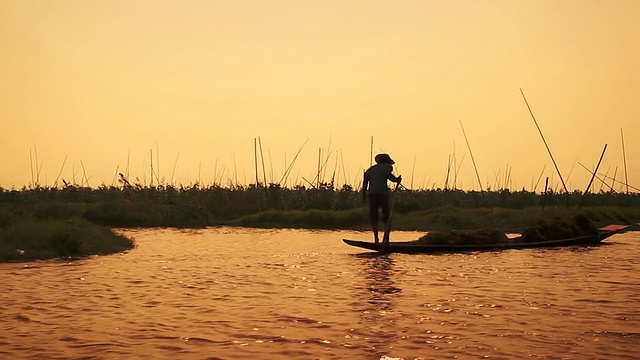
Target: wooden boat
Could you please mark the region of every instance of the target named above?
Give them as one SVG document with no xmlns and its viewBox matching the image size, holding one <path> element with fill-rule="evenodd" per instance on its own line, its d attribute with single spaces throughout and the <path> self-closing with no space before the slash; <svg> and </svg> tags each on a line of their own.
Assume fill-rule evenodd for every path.
<svg viewBox="0 0 640 360">
<path fill-rule="evenodd" d="M 471 244 L 457 245 L 451 244 L 437 245 L 421 244 L 416 241 L 394 242 L 389 242 L 386 249 L 383 249 L 383 244 L 364 241 L 342 239 L 348 245 L 365 249 L 388 253 L 406 253 L 410 254 L 421 253 L 449 253 L 479 251 L 490 251 L 512 249 L 537 248 L 569 246 L 580 246 L 597 244 L 617 233 L 621 232 L 627 228 L 627 225 L 610 225 L 599 229 L 597 234 L 557 240 L 551 240 L 536 242 L 527 242 L 519 241 L 519 238 L 514 238 L 510 243 L 490 244 Z"/>
</svg>

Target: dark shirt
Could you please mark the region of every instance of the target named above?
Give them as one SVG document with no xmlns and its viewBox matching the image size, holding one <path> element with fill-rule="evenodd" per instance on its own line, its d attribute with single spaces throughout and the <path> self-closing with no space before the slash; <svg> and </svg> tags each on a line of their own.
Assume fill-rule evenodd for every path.
<svg viewBox="0 0 640 360">
<path fill-rule="evenodd" d="M 389 195 L 389 189 L 387 185 L 387 180 L 398 183 L 400 179 L 391 173 L 393 170 L 392 165 L 385 163 L 380 163 L 374 165 L 367 169 L 364 175 L 363 187 L 363 191 L 368 191 L 369 194 Z"/>
</svg>

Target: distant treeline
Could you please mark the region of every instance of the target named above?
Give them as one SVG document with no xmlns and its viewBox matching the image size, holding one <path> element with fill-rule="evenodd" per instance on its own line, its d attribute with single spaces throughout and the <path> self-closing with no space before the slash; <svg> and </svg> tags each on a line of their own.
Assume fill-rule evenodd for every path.
<svg viewBox="0 0 640 360">
<path fill-rule="evenodd" d="M 165 186 L 147 187 L 137 186 L 121 188 L 104 186 L 97 188 L 67 186 L 63 188 L 42 188 L 14 190 L 0 189 L 0 203 L 18 208 L 22 206 L 36 207 L 35 215 L 48 218 L 82 217 L 92 222 L 117 227 L 140 226 L 198 226 L 226 224 L 232 220 L 267 211 L 303 211 L 314 210 L 355 211 L 366 223 L 362 193 L 348 185 L 335 189 L 330 186 L 322 186 L 318 188 L 309 188 L 302 186 L 287 188 L 272 184 L 267 187 L 248 186 L 226 187 L 213 186 L 209 187 L 181 187 Z M 539 194 L 527 191 L 472 191 L 435 189 L 414 191 L 403 189 L 393 192 L 394 211 L 398 213 L 408 213 L 446 207 L 469 209 L 484 208 L 524 209 L 534 207 L 560 206 L 567 207 L 595 206 L 628 207 L 640 208 L 640 194 L 602 193 L 585 195 L 580 192 Z"/>
</svg>

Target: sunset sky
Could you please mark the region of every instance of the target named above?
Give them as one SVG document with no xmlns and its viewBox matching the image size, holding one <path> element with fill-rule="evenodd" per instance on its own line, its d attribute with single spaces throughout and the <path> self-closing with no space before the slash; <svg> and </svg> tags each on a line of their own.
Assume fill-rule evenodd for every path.
<svg viewBox="0 0 640 360">
<path fill-rule="evenodd" d="M 531 190 L 542 173 L 538 191 L 544 186 L 544 176 L 560 188 L 557 174 L 521 94 L 522 89 L 569 188 L 584 190 L 592 175 L 578 164 L 594 169 L 604 146 L 609 144 L 599 172 L 624 182 L 621 130 L 624 134 L 629 184 L 640 188 L 640 102 L 640 0 L 544 0 L 362 1 L 276 1 L 48 0 L 0 0 L 0 122 L 0 186 L 9 189 L 38 184 L 52 186 L 56 179 L 93 186 L 112 185 L 116 172 L 127 173 L 132 181 L 150 183 L 151 160 L 161 182 L 183 184 L 239 181 L 242 185 L 255 182 L 254 139 L 260 138 L 268 181 L 278 182 L 298 151 L 287 185 L 305 184 L 316 176 L 319 154 L 326 163 L 325 181 L 335 172 L 338 183 L 357 184 L 369 163 L 372 136 L 375 152 L 390 152 L 406 186 L 417 188 L 444 187 L 450 157 L 455 154 L 459 188 L 478 190 L 479 186 L 461 125 L 466 133 L 484 190 L 504 184 L 507 177 L 511 188 Z"/>
</svg>

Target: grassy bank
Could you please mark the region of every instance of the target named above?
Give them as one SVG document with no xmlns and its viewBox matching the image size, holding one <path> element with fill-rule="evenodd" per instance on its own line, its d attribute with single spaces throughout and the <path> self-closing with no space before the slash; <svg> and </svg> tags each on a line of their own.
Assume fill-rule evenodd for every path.
<svg viewBox="0 0 640 360">
<path fill-rule="evenodd" d="M 163 188 L 141 188 L 129 189 L 107 188 L 94 189 L 70 187 L 62 189 L 0 190 L 0 261 L 12 261 L 82 256 L 112 253 L 132 248 L 132 242 L 113 233 L 109 228 L 120 227 L 199 227 L 223 225 L 268 228 L 299 228 L 368 230 L 369 226 L 366 208 L 358 192 L 351 188 L 331 189 L 232 188 L 191 188 L 185 189 Z M 640 198 L 635 194 L 609 194 L 591 195 L 587 198 L 574 194 L 553 194 L 539 195 L 523 192 L 472 192 L 429 190 L 425 191 L 405 191 L 394 194 L 395 203 L 392 224 L 393 230 L 432 231 L 487 229 L 522 229 L 534 227 L 542 221 L 551 219 L 571 222 L 578 215 L 583 215 L 598 226 L 610 224 L 636 224 L 640 219 Z"/>
<path fill-rule="evenodd" d="M 0 207 L 0 262 L 15 261 L 27 261 L 59 258 L 66 259 L 85 257 L 90 255 L 109 254 L 120 252 L 133 248 L 134 244 L 131 240 L 112 232 L 110 228 L 92 223 L 76 215 L 63 214 L 65 209 L 60 213 L 53 213 L 48 216 L 39 215 L 35 216 L 28 207 L 19 207 L 9 208 L 5 205 Z"/>
</svg>

